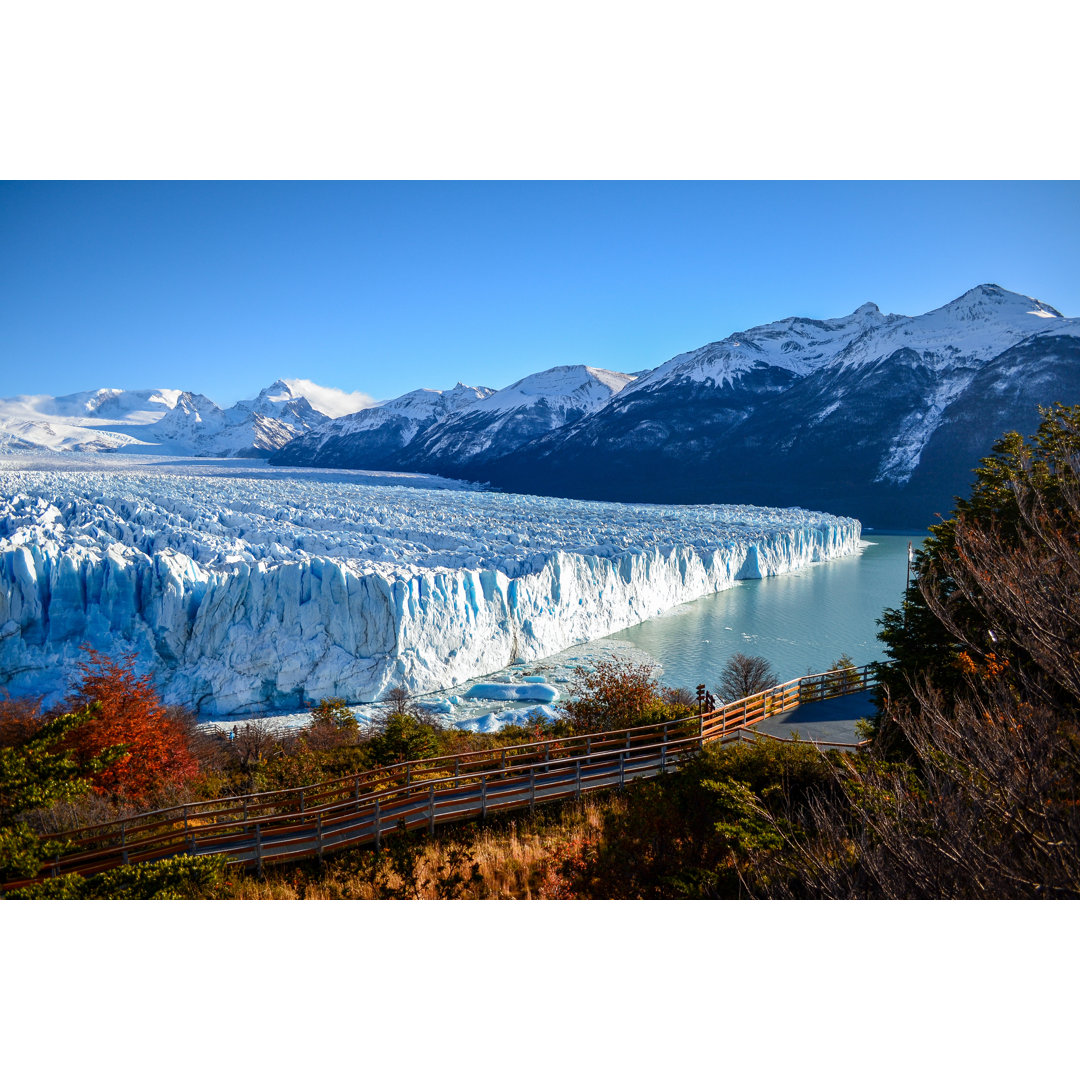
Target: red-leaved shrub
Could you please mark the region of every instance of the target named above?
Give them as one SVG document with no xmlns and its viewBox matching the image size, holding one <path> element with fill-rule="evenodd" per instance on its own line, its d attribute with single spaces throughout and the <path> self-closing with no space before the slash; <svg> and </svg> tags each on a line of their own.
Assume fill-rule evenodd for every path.
<svg viewBox="0 0 1080 1080">
<path fill-rule="evenodd" d="M 135 654 L 125 654 L 116 661 L 91 648 L 85 648 L 86 659 L 78 665 L 81 674 L 77 689 L 66 705 L 72 711 L 94 702 L 98 703 L 97 715 L 68 735 L 68 743 L 80 761 L 88 761 L 108 747 L 123 743 L 128 751 L 121 759 L 92 778 L 95 791 L 136 802 L 143 801 L 162 788 L 194 778 L 198 771 L 197 762 L 188 745 L 187 733 L 182 722 L 163 705 L 148 675 L 136 676 L 134 670 Z"/>
</svg>

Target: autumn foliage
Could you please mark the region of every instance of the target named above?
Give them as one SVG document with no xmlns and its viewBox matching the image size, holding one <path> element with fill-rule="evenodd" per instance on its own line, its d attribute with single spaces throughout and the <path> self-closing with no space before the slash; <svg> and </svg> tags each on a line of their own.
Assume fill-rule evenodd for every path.
<svg viewBox="0 0 1080 1080">
<path fill-rule="evenodd" d="M 120 759 L 92 778 L 94 791 L 136 802 L 144 801 L 162 788 L 180 784 L 197 776 L 198 765 L 188 746 L 187 732 L 182 722 L 163 705 L 148 675 L 135 676 L 133 653 L 115 660 L 87 647 L 86 658 L 77 666 L 80 673 L 78 686 L 67 705 L 72 711 L 97 701 L 98 708 L 90 721 L 77 728 L 69 735 L 67 744 L 78 761 L 89 762 L 110 746 L 123 745 L 126 752 Z"/>
<path fill-rule="evenodd" d="M 614 659 L 598 661 L 593 669 L 577 668 L 570 689 L 570 697 L 561 707 L 562 714 L 576 735 L 618 730 L 641 725 L 678 719 L 693 713 L 693 706 L 684 701 L 685 693 L 677 691 L 661 692 L 655 677 L 655 670 L 651 664 L 636 664 L 627 660 Z"/>
</svg>

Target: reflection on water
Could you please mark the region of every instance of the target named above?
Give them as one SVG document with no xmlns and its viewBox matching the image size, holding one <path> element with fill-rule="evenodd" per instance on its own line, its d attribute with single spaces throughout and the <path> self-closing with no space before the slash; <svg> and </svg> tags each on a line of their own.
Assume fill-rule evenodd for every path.
<svg viewBox="0 0 1080 1080">
<path fill-rule="evenodd" d="M 742 582 L 732 589 L 686 604 L 667 614 L 610 636 L 604 641 L 623 641 L 647 652 L 663 666 L 663 684 L 691 687 L 703 682 L 712 687 L 727 660 L 738 651 L 767 658 L 781 681 L 812 671 L 826 670 L 845 651 L 858 665 L 883 658 L 876 622 L 885 607 L 899 607 L 905 584 L 908 541 L 918 546 L 926 534 L 898 535 L 868 534 L 861 554 L 819 564 L 799 572 L 761 580 Z"/>
</svg>

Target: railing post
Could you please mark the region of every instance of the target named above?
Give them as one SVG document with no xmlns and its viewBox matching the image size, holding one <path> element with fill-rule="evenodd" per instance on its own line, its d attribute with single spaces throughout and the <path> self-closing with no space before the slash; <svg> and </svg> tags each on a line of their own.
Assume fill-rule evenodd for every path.
<svg viewBox="0 0 1080 1080">
<path fill-rule="evenodd" d="M 487 808 L 487 777 L 485 774 L 482 778 L 481 791 L 481 816 L 482 820 L 486 820 Z"/>
<path fill-rule="evenodd" d="M 535 812 L 536 783 L 535 770 L 535 765 L 530 768 L 530 810 Z"/>
<path fill-rule="evenodd" d="M 586 753 L 587 759 L 591 761 L 591 735 L 586 735 Z"/>
<path fill-rule="evenodd" d="M 321 809 L 317 814 L 317 849 L 318 859 L 321 865 L 323 861 L 323 853 L 324 849 L 323 842 L 322 815 Z"/>
<path fill-rule="evenodd" d="M 302 789 L 300 793 L 299 804 L 299 809 L 302 814 L 305 808 L 305 794 Z"/>
<path fill-rule="evenodd" d="M 432 782 L 429 792 L 429 835 L 434 837 L 435 827 L 435 784 Z"/>
<path fill-rule="evenodd" d="M 129 865 L 129 859 L 126 847 L 126 829 L 125 824 L 121 821 L 121 833 L 122 855 L 122 860 L 124 865 Z"/>
<path fill-rule="evenodd" d="M 661 748 L 661 775 L 666 775 L 666 755 L 667 747 L 665 741 Z"/>
<path fill-rule="evenodd" d="M 381 850 L 381 825 L 380 802 L 377 796 L 374 801 L 374 814 L 373 818 L 375 842 L 376 851 Z"/>
<path fill-rule="evenodd" d="M 550 759 L 550 742 L 545 742 L 545 771 L 548 771 L 549 767 Z"/>
<path fill-rule="evenodd" d="M 410 786 L 412 776 L 411 763 L 406 763 L 406 786 Z"/>
<path fill-rule="evenodd" d="M 263 874 L 263 856 L 261 836 L 261 829 L 260 824 L 256 821 L 255 828 L 256 858 L 257 872 L 261 878 Z"/>
<path fill-rule="evenodd" d="M 581 782 L 581 758 L 575 758 L 576 774 L 576 797 L 580 798 L 582 793 Z"/>
<path fill-rule="evenodd" d="M 620 789 L 625 789 L 625 751 L 621 751 L 619 757 L 619 785 Z"/>
<path fill-rule="evenodd" d="M 454 787 L 456 791 L 459 784 L 460 762 L 460 758 L 455 758 L 454 775 Z"/>
<path fill-rule="evenodd" d="M 501 768 L 505 771 L 507 764 L 507 751 L 505 748 L 502 750 L 501 761 Z"/>
<path fill-rule="evenodd" d="M 248 798 L 245 796 L 242 801 L 243 809 L 243 820 L 245 823 L 248 819 Z"/>
</svg>

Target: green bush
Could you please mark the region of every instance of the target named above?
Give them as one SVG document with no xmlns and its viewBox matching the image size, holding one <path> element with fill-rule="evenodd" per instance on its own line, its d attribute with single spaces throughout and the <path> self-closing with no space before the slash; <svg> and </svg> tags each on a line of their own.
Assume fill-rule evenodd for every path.
<svg viewBox="0 0 1080 1080">
<path fill-rule="evenodd" d="M 829 763 L 811 744 L 758 739 L 725 747 L 710 744 L 676 773 L 632 786 L 627 799 L 602 803 L 602 836 L 571 886 L 575 896 L 596 898 L 733 898 L 749 895 L 768 895 L 778 879 L 789 883 L 786 831 L 800 836 L 800 809 L 810 798 L 836 786 Z"/>
<path fill-rule="evenodd" d="M 107 899 L 150 900 L 156 899 L 169 900 L 209 898 L 224 886 L 226 862 L 225 856 L 188 856 L 184 855 L 157 862 L 123 866 L 86 878 L 76 874 L 70 874 L 6 893 L 8 899 L 97 900 Z"/>
<path fill-rule="evenodd" d="M 834 661 L 830 669 L 830 673 L 826 679 L 826 696 L 836 696 L 850 692 L 859 686 L 860 680 L 857 668 L 852 658 L 847 653 L 842 653 L 840 657 Z"/>
<path fill-rule="evenodd" d="M 42 862 L 63 850 L 58 844 L 43 842 L 20 818 L 25 812 L 84 795 L 90 791 L 90 778 L 122 758 L 123 746 L 109 747 L 88 761 L 79 762 L 66 746 L 67 737 L 95 718 L 99 710 L 94 705 L 47 720 L 9 739 L 6 729 L 4 741 L 10 745 L 0 745 L 0 881 L 19 880 L 36 875 Z"/>
<path fill-rule="evenodd" d="M 407 711 L 394 711 L 385 718 L 381 732 L 368 742 L 368 751 L 371 761 L 376 765 L 385 766 L 437 756 L 440 750 L 439 740 L 433 726 Z"/>
</svg>

